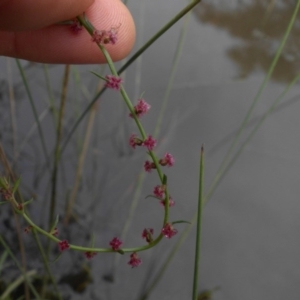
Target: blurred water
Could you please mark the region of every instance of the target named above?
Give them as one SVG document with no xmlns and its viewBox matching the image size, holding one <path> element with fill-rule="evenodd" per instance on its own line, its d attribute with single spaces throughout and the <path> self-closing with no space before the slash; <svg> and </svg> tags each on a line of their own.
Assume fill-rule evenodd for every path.
<svg viewBox="0 0 300 300">
<path fill-rule="evenodd" d="M 172 220 L 191 220 L 197 207 L 199 155 L 201 145 L 206 144 L 206 190 L 210 186 L 236 132 L 262 83 L 286 28 L 294 7 L 294 1 L 231 1 L 228 5 L 207 1 L 200 4 L 192 16 L 182 57 L 160 133 L 158 152 L 162 156 L 167 150 L 175 155 L 176 167 L 166 170 L 172 195 L 177 204 L 172 210 Z M 205 213 L 200 287 L 204 289 L 220 286 L 214 295 L 215 300 L 232 299 L 295 299 L 300 291 L 299 283 L 298 234 L 300 223 L 297 213 L 300 209 L 299 194 L 299 100 L 297 86 L 286 97 L 282 106 L 271 116 L 247 146 L 243 153 L 221 183 L 206 207 Z M 145 156 L 142 151 L 131 151 L 128 146 L 128 136 L 136 130 L 128 118 L 124 105 L 115 93 L 109 92 L 101 98 L 91 145 L 76 210 L 81 222 L 72 227 L 67 237 L 76 243 L 89 243 L 89 233 L 95 232 L 97 245 L 108 245 L 111 237 L 120 235 L 125 222 Z M 87 287 L 83 294 L 73 295 L 71 299 L 138 299 L 159 268 L 163 260 L 178 240 L 179 235 L 169 241 L 165 240 L 155 249 L 141 254 L 143 265 L 137 269 L 127 268 L 128 255 L 120 257 L 118 268 L 114 268 L 114 255 L 99 255 L 92 262 L 93 283 Z M 126 85 L 129 94 L 137 97 L 144 91 L 144 97 L 152 106 L 151 113 L 142 120 L 148 133 L 152 133 L 161 107 L 183 21 L 180 21 L 144 54 L 140 62 L 134 64 L 126 74 Z M 194 231 L 181 249 L 150 299 L 187 299 L 191 297 L 195 235 Z M 49 196 L 48 175 L 39 162 L 44 161 L 39 140 L 35 131 L 20 159 L 17 170 L 23 177 L 27 194 L 38 194 L 32 213 L 39 222 L 46 217 L 44 200 Z M 128 1 L 137 24 L 138 38 L 136 47 L 146 41 L 185 5 L 185 1 Z M 282 92 L 298 71 L 298 33 L 298 20 L 274 75 L 252 117 L 259 118 Z M 156 174 L 148 174 L 140 198 L 140 202 L 126 241 L 126 245 L 142 244 L 140 235 L 144 227 L 154 227 L 157 232 L 160 228 L 163 210 L 154 203 L 144 199 L 158 182 Z M 58 212 L 64 214 L 66 197 L 73 186 L 77 157 L 82 145 L 84 130 L 82 125 L 64 156 L 64 165 L 59 176 L 60 196 Z M 47 108 L 42 66 L 38 65 L 28 70 L 36 101 L 40 112 Z M 17 102 L 19 136 L 24 137 L 34 122 L 27 98 Z M 84 102 L 88 103 L 81 89 L 73 78 L 74 90 L 70 93 L 68 109 L 69 125 L 73 123 Z M 67 274 L 83 264 L 82 254 L 70 253 L 57 264 Z M 12 151 L 8 117 L 5 113 L 1 119 L 1 141 L 7 145 L 5 149 Z M 50 154 L 54 144 L 53 118 L 48 113 L 43 122 Z M 77 69 L 88 89 L 91 95 L 97 81 L 87 71 L 98 67 L 87 66 Z M 54 65 L 50 70 L 55 91 L 59 95 L 63 67 Z M 17 99 L 22 98 L 24 90 L 15 69 L 13 75 Z M 5 91 L 7 74 L 5 58 L 1 58 L 0 82 Z M 114 284 L 103 280 L 103 275 L 116 277 Z M 3 110 L 9 110 L 8 102 L 3 100 Z M 186 225 L 178 225 L 178 229 L 181 234 Z"/>
</svg>

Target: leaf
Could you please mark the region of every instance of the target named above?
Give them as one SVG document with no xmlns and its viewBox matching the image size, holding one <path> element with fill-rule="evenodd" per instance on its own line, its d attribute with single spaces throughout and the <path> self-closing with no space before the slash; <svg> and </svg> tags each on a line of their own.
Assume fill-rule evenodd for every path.
<svg viewBox="0 0 300 300">
<path fill-rule="evenodd" d="M 13 192 L 14 194 L 16 192 L 21 182 L 21 178 L 22 177 L 18 178 L 14 185 Z"/>
<path fill-rule="evenodd" d="M 176 224 L 183 223 L 191 224 L 192 223 L 184 220 L 180 220 L 172 222 L 172 225 Z"/>
<path fill-rule="evenodd" d="M 22 204 L 23 206 L 24 207 L 31 203 L 33 200 L 33 198 L 27 201 Z"/>
<path fill-rule="evenodd" d="M 59 215 L 57 215 L 53 225 L 51 228 L 50 232 L 54 232 L 52 231 L 56 228 L 59 221 Z"/>
<path fill-rule="evenodd" d="M 0 185 L 2 188 L 6 188 L 7 184 L 6 183 L 6 179 L 1 177 L 0 178 Z"/>
<path fill-rule="evenodd" d="M 121 249 L 120 248 L 117 252 L 123 255 L 125 252 Z"/>
<path fill-rule="evenodd" d="M 108 80 L 104 77 L 92 71 L 90 71 L 90 72 L 101 79 L 105 81 L 106 81 Z"/>
<path fill-rule="evenodd" d="M 164 173 L 163 178 L 162 182 L 164 184 L 162 185 L 167 185 L 167 177 Z"/>
</svg>

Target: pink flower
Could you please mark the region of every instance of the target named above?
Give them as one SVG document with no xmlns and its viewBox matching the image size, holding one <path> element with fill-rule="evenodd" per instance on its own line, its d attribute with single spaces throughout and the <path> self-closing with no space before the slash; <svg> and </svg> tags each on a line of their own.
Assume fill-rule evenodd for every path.
<svg viewBox="0 0 300 300">
<path fill-rule="evenodd" d="M 131 254 L 130 257 L 131 258 L 129 262 L 127 263 L 132 266 L 132 268 L 140 266 L 142 263 L 142 261 L 138 256 L 136 252 L 135 252 Z"/>
<path fill-rule="evenodd" d="M 74 19 L 73 22 L 70 27 L 72 31 L 76 34 L 81 31 L 83 27 L 82 26 L 78 20 L 76 19 Z"/>
<path fill-rule="evenodd" d="M 147 230 L 146 227 L 143 231 L 142 236 L 142 238 L 145 238 L 148 243 L 151 243 L 153 241 L 153 237 L 154 231 L 152 228 L 148 228 Z"/>
<path fill-rule="evenodd" d="M 98 44 L 102 44 L 103 42 L 104 37 L 106 33 L 106 31 L 104 30 L 94 30 L 92 37 L 92 41 L 97 43 Z"/>
<path fill-rule="evenodd" d="M 118 39 L 117 34 L 118 32 L 116 28 L 112 28 L 108 31 L 109 41 L 110 43 L 114 45 L 114 43 L 115 45 Z"/>
<path fill-rule="evenodd" d="M 70 246 L 68 241 L 66 240 L 62 240 L 64 241 L 61 241 L 57 244 L 59 244 L 60 251 L 62 252 L 66 250 L 70 249 Z"/>
<path fill-rule="evenodd" d="M 163 159 L 160 159 L 159 162 L 162 166 L 164 166 L 168 165 L 169 167 L 174 165 L 175 161 L 175 160 L 172 154 L 168 153 L 166 153 Z"/>
<path fill-rule="evenodd" d="M 98 254 L 96 252 L 88 251 L 84 253 L 84 254 L 88 260 L 90 260 Z"/>
<path fill-rule="evenodd" d="M 165 198 L 165 186 L 161 186 L 157 185 L 154 189 L 154 191 L 153 192 L 156 197 L 161 199 Z"/>
<path fill-rule="evenodd" d="M 136 146 L 139 146 L 143 145 L 143 144 L 142 140 L 138 139 L 136 134 L 132 134 L 130 137 L 129 143 L 132 148 L 133 146 L 134 150 Z"/>
<path fill-rule="evenodd" d="M 158 140 L 154 139 L 150 134 L 147 139 L 144 142 L 144 146 L 146 146 L 147 147 L 149 151 L 152 151 L 157 144 L 157 141 Z"/>
<path fill-rule="evenodd" d="M 169 207 L 173 207 L 175 205 L 175 201 L 173 200 L 171 196 L 169 198 Z M 161 200 L 160 203 L 163 204 L 161 205 L 165 207 L 166 200 Z"/>
<path fill-rule="evenodd" d="M 150 173 L 152 170 L 152 169 L 156 169 L 156 167 L 154 163 L 147 160 L 144 164 L 144 168 L 146 172 Z"/>
<path fill-rule="evenodd" d="M 106 81 L 105 87 L 113 89 L 119 91 L 121 89 L 121 85 L 123 81 L 122 78 L 112 75 L 106 75 L 107 83 Z"/>
<path fill-rule="evenodd" d="M 162 234 L 166 236 L 164 237 L 171 238 L 175 235 L 176 235 L 178 231 L 177 230 L 173 228 L 172 224 L 168 223 L 163 227 L 162 232 Z"/>
<path fill-rule="evenodd" d="M 115 237 L 115 239 L 114 237 L 110 243 L 110 245 L 114 251 L 116 251 L 120 250 L 120 246 L 121 247 L 123 243 L 119 238 Z"/>
<path fill-rule="evenodd" d="M 136 114 L 138 118 L 142 117 L 144 115 L 148 112 L 151 107 L 144 99 L 140 99 L 137 101 L 139 101 L 137 105 L 134 107 L 135 111 Z M 133 115 L 131 114 L 128 116 L 133 117 Z"/>
<path fill-rule="evenodd" d="M 94 30 L 92 37 L 92 41 L 97 43 L 98 44 L 116 44 L 116 43 L 118 39 L 117 35 L 118 33 L 118 27 L 116 28 L 112 28 L 109 30 Z"/>
<path fill-rule="evenodd" d="M 0 194 L 4 199 L 4 200 L 8 201 L 12 198 L 13 194 L 13 192 L 9 190 L 4 188 L 0 188 Z"/>
</svg>

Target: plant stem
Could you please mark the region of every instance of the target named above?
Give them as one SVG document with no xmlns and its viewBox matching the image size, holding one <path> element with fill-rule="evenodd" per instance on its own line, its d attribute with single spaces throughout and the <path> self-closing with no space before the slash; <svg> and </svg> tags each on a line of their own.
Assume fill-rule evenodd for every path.
<svg viewBox="0 0 300 300">
<path fill-rule="evenodd" d="M 169 22 L 160 30 L 141 48 L 117 71 L 117 74 L 121 74 L 126 69 L 146 50 L 162 35 L 169 29 L 187 13 L 202 0 L 195 0 L 187 6 L 180 12 Z M 82 113 L 71 129 L 62 146 L 61 152 L 64 151 L 72 136 L 75 131 L 84 117 L 101 95 L 105 92 L 106 88 L 104 88 L 95 95 L 93 99 L 90 103 Z M 78 17 L 78 19 L 83 26 L 86 22 L 83 17 Z M 91 35 L 92 33 L 91 28 L 89 26 L 88 30 Z"/>
<path fill-rule="evenodd" d="M 59 300 L 63 300 L 58 288 L 57 283 L 53 275 L 49 266 L 49 262 L 48 262 L 46 254 L 40 240 L 38 235 L 35 229 L 32 230 L 33 233 L 38 246 L 38 247 L 43 259 L 44 265 L 52 283 L 54 287 L 54 289 Z M 44 297 L 45 288 L 43 288 L 41 293 Z M 43 296 L 42 298 L 44 298 Z"/>
<path fill-rule="evenodd" d="M 18 67 L 23 81 L 31 106 L 37 125 L 40 138 L 45 158 L 46 164 L 49 170 L 50 170 L 49 157 L 47 150 L 47 149 L 44 136 L 39 119 L 38 115 L 37 110 L 34 103 L 30 88 L 25 74 L 24 69 L 21 64 L 19 59 L 16 59 L 17 65 Z"/>
<path fill-rule="evenodd" d="M 52 174 L 52 181 L 51 202 L 50 206 L 49 225 L 48 224 L 50 230 L 52 223 L 54 219 L 55 210 L 56 206 L 56 197 L 57 183 L 57 179 L 58 167 L 61 155 L 61 145 L 62 135 L 63 121 L 64 115 L 67 96 L 68 85 L 70 72 L 70 65 L 66 65 L 65 70 L 62 91 L 61 100 L 57 129 L 57 134 L 55 150 L 54 164 Z"/>
<path fill-rule="evenodd" d="M 202 146 L 201 150 L 200 165 L 199 186 L 198 204 L 197 219 L 197 229 L 196 240 L 195 255 L 194 272 L 193 291 L 193 295 L 192 299 L 197 300 L 198 294 L 199 273 L 200 267 L 201 242 L 202 230 L 202 219 L 204 204 L 204 147 Z"/>
<path fill-rule="evenodd" d="M 39 300 L 41 299 L 39 295 L 34 287 L 28 278 L 27 274 L 29 274 L 25 271 L 24 271 L 22 267 L 14 255 L 9 247 L 4 240 L 0 234 L 0 242 L 6 250 L 11 257 L 12 259 L 15 263 L 18 268 L 21 272 L 24 278 L 27 285 L 28 285 L 32 292 L 35 297 L 35 299 Z"/>
</svg>

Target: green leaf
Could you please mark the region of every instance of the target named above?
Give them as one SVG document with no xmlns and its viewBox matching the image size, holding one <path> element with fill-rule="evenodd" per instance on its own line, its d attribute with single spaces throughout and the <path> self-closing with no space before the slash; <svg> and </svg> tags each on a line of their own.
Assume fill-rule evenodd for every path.
<svg viewBox="0 0 300 300">
<path fill-rule="evenodd" d="M 184 220 L 180 220 L 172 222 L 172 225 L 176 224 L 183 223 L 191 224 L 192 223 Z"/>
<path fill-rule="evenodd" d="M 107 81 L 107 79 L 101 75 L 96 73 L 92 71 L 90 71 L 90 72 L 101 79 L 105 81 Z"/>
<path fill-rule="evenodd" d="M 0 205 L 5 204 L 9 203 L 7 202 L 9 201 L 2 201 L 1 200 Z"/>
<path fill-rule="evenodd" d="M 22 177 L 18 178 L 14 185 L 13 192 L 14 194 L 16 192 L 21 182 L 21 178 Z"/>
<path fill-rule="evenodd" d="M 163 181 L 162 179 L 163 185 L 167 185 L 167 177 L 164 173 L 163 177 Z"/>
<path fill-rule="evenodd" d="M 29 204 L 33 201 L 33 198 L 23 203 L 23 207 L 27 206 Z"/>
<path fill-rule="evenodd" d="M 59 215 L 57 215 L 53 225 L 52 226 L 50 232 L 51 232 L 56 228 L 59 221 Z"/>
<path fill-rule="evenodd" d="M 6 183 L 6 179 L 1 177 L 0 178 L 0 185 L 2 188 L 6 188 L 7 184 Z"/>
</svg>

